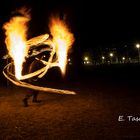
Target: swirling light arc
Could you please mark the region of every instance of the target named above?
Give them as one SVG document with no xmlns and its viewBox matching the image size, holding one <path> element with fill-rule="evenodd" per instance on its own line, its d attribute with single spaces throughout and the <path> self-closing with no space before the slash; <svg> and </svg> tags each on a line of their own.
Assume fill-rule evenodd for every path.
<svg viewBox="0 0 140 140">
<path fill-rule="evenodd" d="M 20 16 L 12 17 L 11 21 L 6 23 L 5 23 L 3 27 L 6 31 L 6 38 L 5 42 L 8 50 L 8 53 L 13 60 L 15 68 L 15 75 L 12 74 L 9 70 L 9 66 L 13 65 L 11 63 L 4 68 L 3 73 L 8 80 L 9 80 L 16 85 L 24 87 L 31 88 L 37 90 L 39 90 L 39 87 L 20 81 L 23 80 L 28 79 L 37 76 L 40 78 L 44 76 L 47 72 L 49 68 L 54 67 L 60 67 L 63 73 L 64 73 L 67 60 L 67 54 L 69 49 L 68 48 L 72 45 L 74 41 L 74 37 L 72 33 L 70 32 L 69 31 L 65 23 L 57 17 L 53 17 L 51 18 L 51 22 L 49 25 L 51 33 L 53 37 L 52 39 L 49 38 L 49 34 L 46 34 L 35 37 L 29 40 L 26 40 L 26 38 L 27 26 L 26 26 L 30 16 L 27 16 L 23 11 L 27 11 L 26 10 L 22 10 L 22 15 L 22 16 L 18 17 Z M 50 56 L 48 60 L 48 61 L 41 60 L 44 65 L 44 67 L 39 70 L 35 71 L 35 72 L 24 75 L 22 75 L 22 65 L 25 60 L 25 57 L 29 57 L 28 58 L 34 54 L 32 54 L 29 56 L 28 53 L 32 47 L 33 46 L 41 47 L 40 46 L 42 45 L 46 45 L 48 46 L 41 51 L 41 52 L 49 50 L 50 52 Z M 47 88 L 43 87 L 44 88 L 40 88 L 40 89 L 49 91 L 53 92 L 56 91 L 60 93 L 67 94 L 75 94 L 75 92 L 64 90 L 63 89 L 61 93 L 59 89 L 52 90 L 51 88 Z M 53 58 L 56 53 L 57 57 L 57 61 L 53 62 Z M 36 51 L 34 55 L 35 56 L 40 52 Z"/>
</svg>

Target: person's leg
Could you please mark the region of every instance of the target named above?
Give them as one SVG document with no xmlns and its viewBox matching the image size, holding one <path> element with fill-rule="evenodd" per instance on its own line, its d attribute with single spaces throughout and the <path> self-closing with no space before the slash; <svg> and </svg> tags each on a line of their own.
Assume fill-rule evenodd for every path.
<svg viewBox="0 0 140 140">
<path fill-rule="evenodd" d="M 24 107 L 27 107 L 28 105 L 28 100 L 32 95 L 32 93 L 28 94 L 26 94 L 24 100 L 23 98 Z"/>
<path fill-rule="evenodd" d="M 32 102 L 38 102 L 37 98 L 38 96 L 39 91 L 35 90 L 33 92 L 33 98 Z"/>
</svg>

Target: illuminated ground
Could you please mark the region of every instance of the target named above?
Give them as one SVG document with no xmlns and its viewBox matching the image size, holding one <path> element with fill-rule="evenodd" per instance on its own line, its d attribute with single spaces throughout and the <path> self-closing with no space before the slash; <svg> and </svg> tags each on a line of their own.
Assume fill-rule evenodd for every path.
<svg viewBox="0 0 140 140">
<path fill-rule="evenodd" d="M 71 84 L 78 94 L 74 96 L 67 95 L 63 96 L 63 95 L 52 94 L 40 92 L 39 99 L 43 101 L 39 104 L 34 104 L 30 102 L 30 106 L 28 108 L 24 108 L 21 101 L 26 93 L 29 93 L 29 90 L 20 88 L 14 86 L 8 85 L 6 89 L 6 87 L 1 86 L 0 91 L 0 140 L 41 140 L 64 140 L 68 139 L 73 140 L 99 140 L 106 139 L 104 140 L 113 139 L 140 139 L 140 122 L 118 122 L 118 115 L 126 115 L 140 116 L 140 91 L 138 87 L 133 86 L 125 84 L 117 84 L 110 80 L 110 82 L 100 81 L 96 82 L 94 81 L 82 82 L 80 83 L 75 81 Z"/>
</svg>

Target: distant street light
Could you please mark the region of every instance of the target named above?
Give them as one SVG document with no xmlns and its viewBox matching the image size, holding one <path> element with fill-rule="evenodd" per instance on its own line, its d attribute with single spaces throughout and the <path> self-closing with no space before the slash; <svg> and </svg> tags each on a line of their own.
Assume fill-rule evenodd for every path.
<svg viewBox="0 0 140 140">
<path fill-rule="evenodd" d="M 84 57 L 84 59 L 86 62 L 89 58 L 88 57 Z"/>
<path fill-rule="evenodd" d="M 84 58 L 84 64 L 89 64 L 90 63 L 89 58 L 90 57 L 86 56 Z"/>
<path fill-rule="evenodd" d="M 125 57 L 122 57 L 122 61 L 124 64 L 125 60 Z"/>
<path fill-rule="evenodd" d="M 125 60 L 125 57 L 122 57 L 122 60 Z"/>
<path fill-rule="evenodd" d="M 112 63 L 112 58 L 114 55 L 115 54 L 111 53 L 109 54 L 111 63 Z"/>
<path fill-rule="evenodd" d="M 105 58 L 106 57 L 102 56 L 102 63 L 104 63 Z"/>
<path fill-rule="evenodd" d="M 140 44 L 136 44 L 136 48 L 138 49 L 138 61 L 140 64 Z"/>
<path fill-rule="evenodd" d="M 113 53 L 108 54 L 111 56 L 109 57 L 113 57 Z"/>
<path fill-rule="evenodd" d="M 103 55 L 102 57 L 103 61 L 105 58 Z"/>
<path fill-rule="evenodd" d="M 136 47 L 139 48 L 140 48 L 140 44 L 136 44 Z"/>
</svg>

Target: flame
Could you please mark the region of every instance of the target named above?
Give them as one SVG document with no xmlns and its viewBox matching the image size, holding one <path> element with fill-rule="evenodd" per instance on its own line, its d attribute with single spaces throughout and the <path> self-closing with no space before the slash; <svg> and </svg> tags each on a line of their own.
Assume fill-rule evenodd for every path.
<svg viewBox="0 0 140 140">
<path fill-rule="evenodd" d="M 69 30 L 67 26 L 63 20 L 60 20 L 58 16 L 52 16 L 50 19 L 50 23 L 49 25 L 50 31 L 53 37 L 53 43 L 55 44 L 56 48 L 56 54 L 58 58 L 59 67 L 61 68 L 62 74 L 64 74 L 66 69 L 67 59 L 68 50 L 70 49 L 72 44 L 73 44 L 74 40 L 74 36 L 73 35 Z"/>
<path fill-rule="evenodd" d="M 20 78 L 22 74 L 22 65 L 25 60 L 25 56 L 26 56 L 28 52 L 28 48 L 26 46 L 26 33 L 28 28 L 27 27 L 27 23 L 30 19 L 30 16 L 28 11 L 24 8 L 23 8 L 18 11 L 21 16 L 16 16 L 11 18 L 10 21 L 4 24 L 3 27 L 5 30 L 6 37 L 5 41 L 8 52 L 12 59 L 13 59 L 15 68 L 15 74 L 16 78 L 20 80 Z"/>
</svg>

